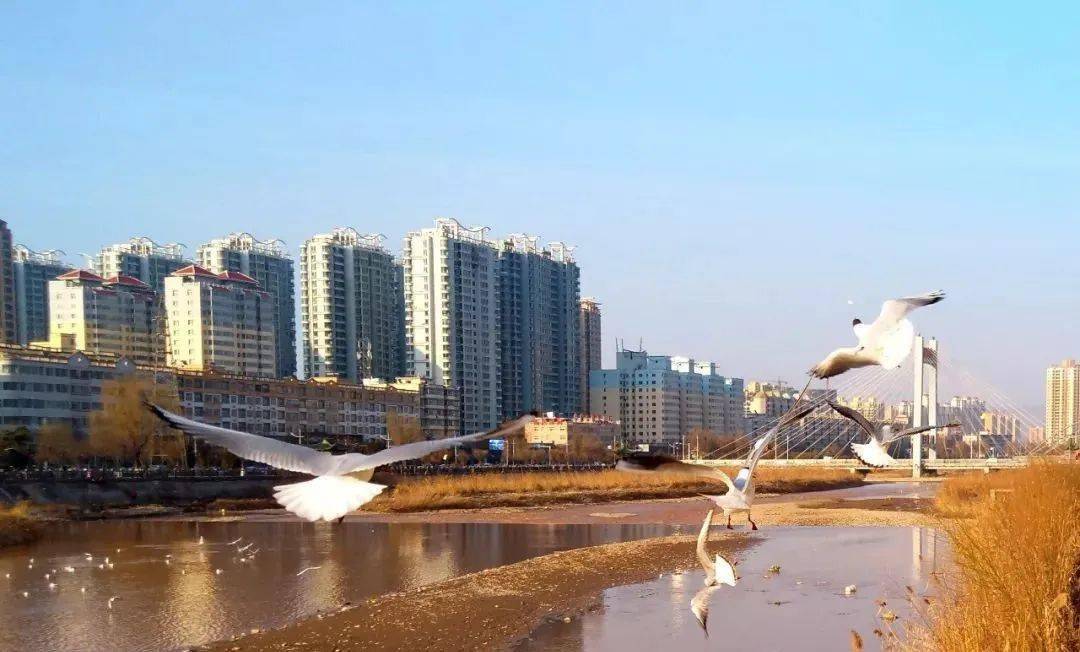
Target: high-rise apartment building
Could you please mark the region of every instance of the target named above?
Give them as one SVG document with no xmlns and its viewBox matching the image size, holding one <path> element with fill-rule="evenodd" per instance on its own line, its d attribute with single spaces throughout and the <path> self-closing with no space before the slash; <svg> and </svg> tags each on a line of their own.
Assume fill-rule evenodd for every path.
<svg viewBox="0 0 1080 652">
<path fill-rule="evenodd" d="M 301 248 L 300 266 L 302 345 L 305 372 L 310 377 L 336 377 L 356 383 L 366 378 L 391 379 L 405 374 L 405 318 L 402 269 L 382 243 L 382 235 L 362 235 L 350 228 L 338 228 L 329 233 L 317 235 L 305 241 Z"/>
<path fill-rule="evenodd" d="M 589 379 L 591 371 L 601 369 L 602 363 L 601 310 L 599 301 L 589 297 L 583 297 L 579 303 L 579 342 L 578 347 L 579 369 L 579 388 L 581 395 L 578 411 L 585 414 L 592 414 L 593 410 L 590 402 Z"/>
<path fill-rule="evenodd" d="M 403 253 L 407 360 L 410 373 L 459 390 L 462 414 L 461 426 L 467 433 L 495 426 L 502 416 L 500 285 L 499 248 L 485 236 L 486 228 L 466 228 L 455 220 L 439 218 L 434 227 L 410 232 L 405 237 Z"/>
<path fill-rule="evenodd" d="M 17 339 L 17 309 L 15 293 L 13 262 L 14 255 L 12 234 L 5 221 L 0 219 L 0 343 L 15 343 Z"/>
<path fill-rule="evenodd" d="M 122 275 L 107 279 L 86 270 L 71 270 L 49 282 L 49 347 L 66 351 L 80 351 L 91 354 L 110 354 L 125 357 L 133 363 L 143 365 L 161 364 L 162 339 L 159 325 L 154 318 L 157 314 L 155 293 L 148 285 L 137 279 Z"/>
<path fill-rule="evenodd" d="M 104 278 L 126 276 L 140 280 L 160 295 L 164 290 L 164 282 L 166 277 L 176 270 L 191 264 L 183 255 L 183 245 L 175 243 L 160 245 L 145 237 L 135 237 L 125 243 L 114 244 L 103 248 L 95 258 L 94 271 Z"/>
<path fill-rule="evenodd" d="M 281 240 L 260 241 L 247 233 L 235 233 L 211 241 L 198 247 L 196 259 L 198 265 L 214 273 L 239 272 L 254 279 L 262 290 L 270 294 L 272 307 L 272 319 L 276 343 L 276 365 L 278 376 L 290 376 L 296 373 L 296 334 L 294 264 Z"/>
<path fill-rule="evenodd" d="M 980 420 L 983 432 L 1000 437 L 1014 442 L 1020 440 L 1021 425 L 1017 417 L 1004 412 L 990 411 L 980 414 Z"/>
<path fill-rule="evenodd" d="M 579 271 L 569 247 L 557 242 L 540 249 L 534 236 L 513 235 L 499 244 L 499 275 L 502 414 L 504 418 L 512 418 L 525 412 L 542 411 L 564 416 L 574 415 L 580 410 L 579 335 Z"/>
<path fill-rule="evenodd" d="M 695 429 L 704 429 L 718 435 L 744 432 L 744 384 L 742 379 L 727 377 L 717 374 L 715 364 L 683 357 L 651 356 L 645 352 L 621 350 L 616 353 L 616 369 L 593 371 L 590 376 L 590 400 L 595 412 L 621 422 L 623 436 L 628 442 L 677 446 Z"/>
<path fill-rule="evenodd" d="M 271 378 L 277 376 L 276 364 L 277 358 L 273 317 L 273 299 L 253 278 L 239 272 L 230 271 L 216 274 L 196 265 L 190 265 L 173 272 L 165 280 L 164 304 L 167 317 L 167 363 L 177 368 L 194 371 L 213 371 L 244 376 Z"/>
<path fill-rule="evenodd" d="M 49 282 L 72 270 L 72 266 L 63 262 L 56 251 L 35 252 L 22 245 L 17 245 L 14 250 L 13 270 L 17 311 L 17 343 L 24 346 L 32 342 L 48 340 L 49 328 Z"/>
<path fill-rule="evenodd" d="M 1045 441 L 1055 443 L 1062 443 L 1080 438 L 1080 384 L 1080 363 L 1072 359 L 1066 359 L 1059 365 L 1049 367 L 1046 372 L 1046 408 Z"/>
</svg>

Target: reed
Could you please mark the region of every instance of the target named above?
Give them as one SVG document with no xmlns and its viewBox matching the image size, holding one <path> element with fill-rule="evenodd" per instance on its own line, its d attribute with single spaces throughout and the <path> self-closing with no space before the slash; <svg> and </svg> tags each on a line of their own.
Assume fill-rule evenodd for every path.
<svg viewBox="0 0 1080 652">
<path fill-rule="evenodd" d="M 723 493 L 726 489 L 721 480 L 675 473 L 634 473 L 607 470 L 590 472 L 547 472 L 492 474 L 469 476 L 440 476 L 406 480 L 368 505 L 365 509 L 382 512 L 408 512 L 444 509 L 543 505 L 563 503 L 589 503 L 628 500 L 687 497 L 703 493 Z M 857 485 L 862 479 L 843 471 L 800 469 L 760 469 L 755 473 L 757 492 L 762 493 L 786 493 L 834 488 Z M 738 469 L 725 469 L 732 477 Z"/>
<path fill-rule="evenodd" d="M 941 512 L 960 516 L 942 522 L 951 540 L 956 572 L 948 576 L 937 598 L 921 611 L 921 622 L 911 631 L 906 648 L 947 652 L 981 652 L 987 650 L 1080 650 L 1080 619 L 1077 611 L 1080 593 L 1080 465 L 1039 462 L 1025 469 L 986 476 L 957 477 L 947 480 L 937 500 Z"/>
</svg>

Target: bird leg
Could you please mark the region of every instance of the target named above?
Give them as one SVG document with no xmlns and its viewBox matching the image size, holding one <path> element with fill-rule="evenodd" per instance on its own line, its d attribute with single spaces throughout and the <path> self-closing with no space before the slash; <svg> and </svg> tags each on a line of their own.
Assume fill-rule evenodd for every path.
<svg viewBox="0 0 1080 652">
<path fill-rule="evenodd" d="M 733 529 L 733 527 L 731 523 L 731 515 L 729 512 L 727 515 L 727 529 Z"/>
<path fill-rule="evenodd" d="M 750 515 L 750 512 L 748 512 L 748 520 L 752 528 L 752 530 L 758 530 L 758 528 L 755 523 L 752 519 Z"/>
<path fill-rule="evenodd" d="M 345 515 L 342 515 L 342 516 L 338 518 L 336 522 L 339 524 L 343 522 L 345 517 Z"/>
</svg>

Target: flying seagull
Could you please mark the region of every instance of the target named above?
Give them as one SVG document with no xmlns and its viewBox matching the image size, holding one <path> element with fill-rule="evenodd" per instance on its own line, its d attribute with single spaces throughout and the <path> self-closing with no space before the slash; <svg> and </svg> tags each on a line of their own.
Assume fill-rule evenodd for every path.
<svg viewBox="0 0 1080 652">
<path fill-rule="evenodd" d="M 745 465 L 739 472 L 734 480 L 730 479 L 727 474 L 719 470 L 714 471 L 729 488 L 725 495 L 705 495 L 721 509 L 727 518 L 727 527 L 731 530 L 731 514 L 745 512 L 753 530 L 759 529 L 751 518 L 750 513 L 755 493 L 755 487 L 753 481 L 753 473 L 764 451 L 782 428 L 804 417 L 817 408 L 817 404 L 807 404 L 790 411 L 774 426 L 755 442 L 749 454 Z"/>
<path fill-rule="evenodd" d="M 265 437 L 205 424 L 180 416 L 155 405 L 148 404 L 149 408 L 170 426 L 192 436 L 225 448 L 234 455 L 281 469 L 314 475 L 314 479 L 293 484 L 276 486 L 274 497 L 285 509 L 309 521 L 338 520 L 371 500 L 384 490 L 386 486 L 370 482 L 375 470 L 379 466 L 421 457 L 430 453 L 462 444 L 503 437 L 524 427 L 534 417 L 526 415 L 493 430 L 463 436 L 416 442 L 392 447 L 371 455 L 356 453 L 336 455 Z"/>
<path fill-rule="evenodd" d="M 709 611 L 709 602 L 713 593 L 723 584 L 734 587 L 738 579 L 734 566 L 718 552 L 711 560 L 706 549 L 706 544 L 713 517 L 713 510 L 709 510 L 705 518 L 697 540 L 696 552 L 699 561 L 706 573 L 704 582 L 705 586 L 694 595 L 690 602 L 690 609 L 708 638 L 707 624 Z"/>
<path fill-rule="evenodd" d="M 868 437 L 868 442 L 861 444 L 855 443 L 851 444 L 852 449 L 857 458 L 869 466 L 879 468 L 892 464 L 895 460 L 888 452 L 888 445 L 895 440 L 940 428 L 944 429 L 958 427 L 959 423 L 951 423 L 940 426 L 925 426 L 901 430 L 893 434 L 891 426 L 885 425 L 879 433 L 864 415 L 850 407 L 844 406 L 832 401 L 828 401 L 829 406 L 840 415 L 856 423 L 859 427 Z"/>
<path fill-rule="evenodd" d="M 858 341 L 857 346 L 837 348 L 810 370 L 811 376 L 824 379 L 833 377 L 855 368 L 878 365 L 886 369 L 896 369 L 909 355 L 914 334 L 914 327 L 906 317 L 912 310 L 939 302 L 946 297 L 943 291 L 935 291 L 923 295 L 907 297 L 885 301 L 878 317 L 872 324 L 864 324 L 858 319 L 853 320 L 853 329 Z"/>
<path fill-rule="evenodd" d="M 716 479 L 717 475 L 717 470 L 705 466 L 683 462 L 671 456 L 657 453 L 641 452 L 635 451 L 627 454 L 616 462 L 615 468 L 620 471 L 644 473 L 652 472 L 685 474 Z"/>
</svg>

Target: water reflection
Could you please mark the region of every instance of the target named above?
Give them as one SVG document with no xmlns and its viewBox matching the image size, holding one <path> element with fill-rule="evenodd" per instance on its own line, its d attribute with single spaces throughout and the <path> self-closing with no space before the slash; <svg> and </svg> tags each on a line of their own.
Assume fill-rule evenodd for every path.
<svg viewBox="0 0 1080 652">
<path fill-rule="evenodd" d="M 213 522 L 150 521 L 68 523 L 52 531 L 46 540 L 30 548 L 5 550 L 0 560 L 0 612 L 5 616 L 0 641 L 1 650 L 32 650 L 127 651 L 176 649 L 222 639 L 255 628 L 278 627 L 296 619 L 383 593 L 417 587 L 459 575 L 565 549 L 668 534 L 673 529 L 660 525 L 397 524 L 349 522 L 340 525 L 263 521 Z M 58 586 L 51 591 L 43 575 L 53 569 L 60 570 L 52 579 Z M 259 551 L 252 561 L 240 561 L 256 547 Z M 121 596 L 110 611 L 106 605 L 110 596 Z M 115 567 L 98 569 L 106 555 Z M 253 542 L 245 554 L 238 554 L 237 547 Z M 298 571 L 310 566 L 320 566 L 297 577 Z M 35 557 L 34 569 L 27 569 L 29 557 Z M 70 564 L 73 574 L 61 570 Z M 236 546 L 227 543 L 242 538 Z"/>
<path fill-rule="evenodd" d="M 563 652 L 641 649 L 683 649 L 698 650 L 738 648 L 757 650 L 848 650 L 849 629 L 859 630 L 869 650 L 879 647 L 873 629 L 888 630 L 876 616 L 879 598 L 900 618 L 891 625 L 900 636 L 913 613 L 906 599 L 908 585 L 921 594 L 932 591 L 931 574 L 948 565 L 946 542 L 941 534 L 929 528 L 780 528 L 761 529 L 759 543 L 739 555 L 740 581 L 736 587 L 722 587 L 710 599 L 709 638 L 705 638 L 689 609 L 689 601 L 704 584 L 702 570 L 604 591 L 591 611 L 567 624 L 558 620 L 543 625 L 517 648 L 522 651 L 554 650 Z M 854 595 L 844 596 L 843 588 L 852 583 L 858 587 Z M 781 566 L 779 575 L 767 573 L 773 563 Z"/>
</svg>

